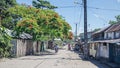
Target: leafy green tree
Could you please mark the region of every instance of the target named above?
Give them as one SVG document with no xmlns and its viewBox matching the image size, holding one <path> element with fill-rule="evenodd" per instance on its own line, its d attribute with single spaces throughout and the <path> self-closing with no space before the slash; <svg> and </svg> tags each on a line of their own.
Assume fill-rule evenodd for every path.
<svg viewBox="0 0 120 68">
<path fill-rule="evenodd" d="M 99 31 L 101 28 L 97 28 L 92 31 L 94 32 Z"/>
<path fill-rule="evenodd" d="M 37 39 L 36 38 L 36 34 L 38 33 L 39 28 L 36 21 L 37 20 L 31 19 L 27 18 L 29 19 L 24 19 L 18 22 L 18 23 L 15 29 L 14 30 L 16 33 L 16 37 L 20 38 L 19 37 L 19 35 L 23 33 L 27 33 L 33 36 L 33 40 Z"/>
<path fill-rule="evenodd" d="M 116 21 L 114 21 L 110 20 L 109 23 L 109 24 L 113 24 L 120 23 L 120 15 L 116 16 L 115 15 Z"/>
<path fill-rule="evenodd" d="M 45 8 L 49 9 L 53 9 L 57 8 L 57 7 L 50 4 L 51 3 L 45 0 L 33 0 L 32 4 L 33 4 L 34 7 L 39 8 L 43 8 L 41 9 Z"/>
<path fill-rule="evenodd" d="M 45 40 L 57 38 L 64 38 L 64 36 L 68 36 L 68 33 L 71 28 L 69 24 L 59 15 L 55 11 L 47 9 L 39 9 L 29 6 L 16 6 L 11 8 L 10 7 L 9 12 L 11 12 L 12 15 L 16 15 L 20 16 L 20 19 L 18 19 L 17 26 L 15 25 L 14 24 L 15 28 L 16 33 L 17 31 L 16 35 L 18 38 L 19 34 L 20 34 L 24 32 L 29 34 L 33 36 L 35 40 Z M 29 26 L 31 26 L 32 24 L 32 28 L 33 27 L 35 28 L 29 29 Z M 11 20 L 13 20 L 12 18 Z"/>
<path fill-rule="evenodd" d="M 70 30 L 68 37 L 68 39 L 72 40 L 74 36 L 72 32 Z"/>
<path fill-rule="evenodd" d="M 11 38 L 10 37 L 6 32 L 5 30 L 7 30 L 3 27 L 1 27 L 0 30 L 0 58 L 6 57 L 10 56 L 10 51 L 11 47 L 10 42 Z"/>
<path fill-rule="evenodd" d="M 10 16 L 8 9 L 9 8 L 15 5 L 16 5 L 16 0 L 0 0 L 0 58 L 4 57 L 8 57 L 10 54 L 10 47 L 11 49 L 10 42 L 10 37 L 6 32 L 7 28 L 6 30 L 3 26 L 3 20 L 6 18 Z M 8 19 L 6 19 L 6 20 L 7 20 Z"/>
<path fill-rule="evenodd" d="M 0 23 L 2 23 L 2 21 L 4 18 L 9 16 L 9 12 L 6 10 L 9 8 L 15 5 L 16 5 L 16 0 L 0 0 Z"/>
</svg>

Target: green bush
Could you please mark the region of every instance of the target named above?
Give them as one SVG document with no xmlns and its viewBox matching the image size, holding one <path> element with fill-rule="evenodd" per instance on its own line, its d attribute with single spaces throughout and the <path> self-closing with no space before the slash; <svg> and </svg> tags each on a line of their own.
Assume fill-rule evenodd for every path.
<svg viewBox="0 0 120 68">
<path fill-rule="evenodd" d="M 0 28 L 0 58 L 7 57 L 10 55 L 11 45 L 10 44 L 10 40 L 11 40 L 10 36 L 6 33 L 5 28 Z"/>
</svg>

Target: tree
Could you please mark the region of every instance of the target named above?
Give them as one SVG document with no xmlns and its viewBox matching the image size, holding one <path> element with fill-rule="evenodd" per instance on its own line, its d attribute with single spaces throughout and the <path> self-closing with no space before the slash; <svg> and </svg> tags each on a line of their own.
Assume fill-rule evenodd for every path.
<svg viewBox="0 0 120 68">
<path fill-rule="evenodd" d="M 32 3 L 33 6 L 37 8 L 43 8 L 41 9 L 45 8 L 49 9 L 53 9 L 57 8 L 57 7 L 50 4 L 51 3 L 45 0 L 36 0 L 38 1 L 34 0 Z"/>
<path fill-rule="evenodd" d="M 10 42 L 11 38 L 10 37 L 6 32 L 5 30 L 7 30 L 3 27 L 1 27 L 0 30 L 0 58 L 7 57 L 10 55 L 10 51 L 11 47 Z"/>
<path fill-rule="evenodd" d="M 20 17 L 21 18 L 16 19 L 19 21 L 15 24 L 17 25 L 14 25 L 15 27 L 14 31 L 16 32 L 16 37 L 19 37 L 19 34 L 24 33 L 22 32 L 27 33 L 33 36 L 34 40 L 46 40 L 56 38 L 63 38 L 64 36 L 68 36 L 68 33 L 71 28 L 69 24 L 59 15 L 55 11 L 47 9 L 39 9 L 29 6 L 16 6 L 11 8 L 10 7 L 9 11 L 12 15 L 16 15 Z M 11 24 L 9 21 L 8 25 L 11 26 Z M 15 19 L 11 19 L 10 21 L 13 20 Z"/>
<path fill-rule="evenodd" d="M 19 37 L 19 35 L 23 33 L 27 33 L 33 36 L 33 40 L 37 39 L 36 38 L 36 36 L 38 33 L 40 31 L 38 26 L 36 20 L 32 19 L 28 19 L 30 18 L 26 19 L 28 18 L 24 19 L 18 22 L 16 28 L 14 30 L 16 33 L 15 37 L 16 36 L 18 39 Z M 38 32 L 38 30 L 39 30 L 39 31 Z"/>
<path fill-rule="evenodd" d="M 115 15 L 116 21 L 114 21 L 110 20 L 109 23 L 109 24 L 113 24 L 120 23 L 120 15 L 116 16 Z"/>
<path fill-rule="evenodd" d="M 15 5 L 16 5 L 16 0 L 0 0 L 0 58 L 4 57 L 8 57 L 10 54 L 10 47 L 11 49 L 10 42 L 11 38 L 10 37 L 6 32 L 7 29 L 4 27 L 3 27 L 2 23 L 3 25 L 3 20 L 6 18 L 10 16 L 8 11 L 8 7 L 9 8 Z M 6 20 L 7 20 L 8 19 L 6 19 Z"/>
<path fill-rule="evenodd" d="M 69 32 L 68 39 L 72 40 L 73 38 L 74 37 L 72 32 Z"/>
<path fill-rule="evenodd" d="M 15 5 L 16 5 L 16 0 L 0 0 L 0 24 L 4 18 L 8 16 L 9 16 L 9 12 L 6 10 L 9 8 Z"/>
<path fill-rule="evenodd" d="M 92 31 L 94 32 L 99 31 L 101 28 L 97 28 Z"/>
</svg>

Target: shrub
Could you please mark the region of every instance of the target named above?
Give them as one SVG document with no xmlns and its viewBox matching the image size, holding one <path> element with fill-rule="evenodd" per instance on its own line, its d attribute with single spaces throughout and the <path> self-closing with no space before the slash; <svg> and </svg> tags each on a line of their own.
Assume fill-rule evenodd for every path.
<svg viewBox="0 0 120 68">
<path fill-rule="evenodd" d="M 10 36 L 6 33 L 5 28 L 0 28 L 0 58 L 7 57 L 10 55 L 11 45 L 10 44 L 10 40 L 11 40 Z"/>
</svg>

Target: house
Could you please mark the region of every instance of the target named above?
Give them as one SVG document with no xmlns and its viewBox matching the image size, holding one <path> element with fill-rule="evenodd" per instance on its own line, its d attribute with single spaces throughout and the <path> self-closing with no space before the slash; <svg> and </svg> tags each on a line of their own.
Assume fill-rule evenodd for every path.
<svg viewBox="0 0 120 68">
<path fill-rule="evenodd" d="M 109 43 L 109 57 L 110 61 L 117 63 L 120 63 L 120 43 L 119 45 L 120 41 L 120 23 L 116 24 L 115 24 L 110 27 L 110 28 L 105 31 L 105 39 L 110 40 L 108 41 L 112 41 Z"/>
<path fill-rule="evenodd" d="M 105 31 L 105 35 L 104 39 L 110 39 L 108 40 L 113 39 L 119 39 L 120 37 L 120 24 L 118 23 L 119 24 L 112 25 L 109 29 Z"/>
<path fill-rule="evenodd" d="M 95 32 L 92 35 L 93 40 L 89 44 L 91 45 L 89 47 L 91 47 L 89 48 L 89 55 L 97 59 L 99 59 L 99 58 L 107 58 L 108 57 L 108 53 L 107 53 L 108 48 L 106 48 L 107 46 L 106 43 L 101 42 L 102 40 L 104 40 L 104 33 L 109 27 L 103 28 Z M 104 53 L 100 51 L 104 51 Z M 105 53 L 105 54 L 104 54 Z"/>
<path fill-rule="evenodd" d="M 119 24 L 115 24 L 100 30 L 100 31 L 97 32 L 92 35 L 93 39 L 93 41 L 89 44 L 91 44 L 89 50 L 90 53 L 89 54 L 96 58 L 102 59 L 106 59 L 105 60 L 117 63 L 120 63 L 120 43 L 119 45 L 120 41 L 120 24 L 118 23 Z M 95 49 L 92 47 L 97 47 Z"/>
</svg>

